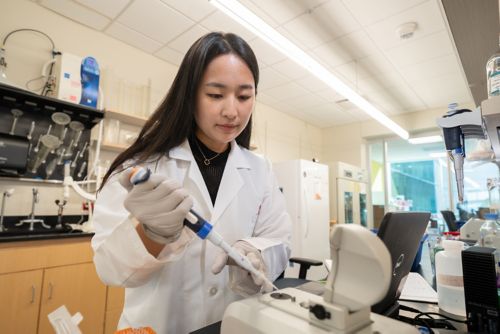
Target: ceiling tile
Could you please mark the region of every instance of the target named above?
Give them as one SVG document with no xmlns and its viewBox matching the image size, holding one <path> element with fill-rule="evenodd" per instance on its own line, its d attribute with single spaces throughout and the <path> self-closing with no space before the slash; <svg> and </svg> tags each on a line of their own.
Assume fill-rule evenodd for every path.
<svg viewBox="0 0 500 334">
<path fill-rule="evenodd" d="M 308 94 L 296 97 L 293 97 L 286 100 L 286 103 L 293 106 L 298 109 L 301 110 L 307 110 L 315 107 L 316 106 L 327 103 L 327 101 L 318 95 L 312 93 L 308 93 Z"/>
<path fill-rule="evenodd" d="M 133 46 L 142 50 L 148 53 L 152 53 L 160 48 L 161 44 L 127 27 L 115 22 L 108 27 L 105 31 L 106 34 L 122 41 Z"/>
<path fill-rule="evenodd" d="M 265 93 L 270 96 L 275 98 L 279 101 L 285 101 L 291 98 L 307 95 L 308 91 L 293 82 L 290 82 L 283 85 L 271 88 L 266 90 Z"/>
<path fill-rule="evenodd" d="M 261 103 L 268 105 L 271 105 L 278 102 L 276 99 L 264 93 L 260 92 L 260 89 L 256 97 L 256 100 Z"/>
<path fill-rule="evenodd" d="M 208 33 L 209 31 L 199 25 L 196 25 L 191 28 L 167 44 L 167 46 L 183 54 L 185 54 L 194 42 L 204 35 Z"/>
<path fill-rule="evenodd" d="M 453 48 L 449 37 L 447 31 L 442 31 L 413 41 L 409 41 L 404 46 L 400 46 L 386 51 L 386 54 L 389 60 L 397 67 L 404 67 L 423 62 L 453 53 Z"/>
<path fill-rule="evenodd" d="M 207 1 L 193 0 L 181 0 L 183 1 L 175 0 L 160 0 L 164 3 L 175 9 L 181 13 L 185 15 L 194 21 L 198 21 L 202 19 L 208 15 L 216 11 L 217 9 Z"/>
<path fill-rule="evenodd" d="M 315 55 L 322 64 L 328 67 L 336 67 L 343 64 L 347 63 L 353 60 L 351 56 L 347 51 L 339 49 L 336 47 L 335 43 L 331 42 L 332 43 L 327 43 L 320 46 L 310 51 L 311 53 Z"/>
<path fill-rule="evenodd" d="M 334 103 L 338 101 L 346 99 L 345 98 L 345 97 L 341 95 L 331 88 L 329 88 L 325 90 L 316 91 L 315 93 L 323 98 L 327 101 L 329 102 Z"/>
<path fill-rule="evenodd" d="M 337 66 L 334 69 L 335 72 L 340 74 L 349 81 L 353 83 L 359 82 L 360 80 L 368 78 L 382 74 L 388 72 L 392 72 L 397 71 L 395 67 L 392 63 L 388 61 L 386 56 L 379 51 L 374 51 L 376 52 L 366 57 Z"/>
<path fill-rule="evenodd" d="M 130 0 L 108 0 L 104 1 L 100 0 L 75 0 L 75 1 L 84 5 L 100 13 L 101 14 L 113 19 L 127 6 Z"/>
<path fill-rule="evenodd" d="M 432 80 L 425 80 L 412 83 L 412 88 L 416 93 L 426 104 L 430 108 L 446 107 L 449 103 L 455 102 L 460 103 L 465 103 L 471 101 L 470 92 L 463 79 L 460 73 L 455 73 L 433 78 Z"/>
<path fill-rule="evenodd" d="M 154 55 L 168 62 L 177 66 L 179 66 L 183 60 L 184 54 L 181 53 L 166 46 L 162 48 L 157 52 Z"/>
<path fill-rule="evenodd" d="M 317 55 L 320 60 L 329 66 L 334 67 L 350 63 L 344 70 L 348 70 L 351 69 L 361 71 L 360 66 L 356 69 L 355 63 L 351 63 L 354 61 L 358 62 L 362 59 L 372 55 L 377 56 L 381 55 L 375 45 L 364 31 L 358 31 L 341 37 L 333 41 L 315 48 L 312 52 Z M 349 73 L 343 72 L 352 78 L 353 72 Z"/>
<path fill-rule="evenodd" d="M 255 54 L 259 62 L 267 65 L 271 65 L 287 58 L 284 54 L 277 50 L 266 42 L 259 38 L 256 38 L 248 42 Z"/>
<path fill-rule="evenodd" d="M 366 30 L 375 43 L 382 49 L 387 49 L 402 45 L 406 43 L 446 29 L 444 21 L 437 1 L 427 1 L 395 15 L 367 27 Z M 398 26 L 408 22 L 414 22 L 418 25 L 413 37 L 409 40 L 402 40 L 396 32 Z"/>
<path fill-rule="evenodd" d="M 337 107 L 335 104 L 325 104 L 320 106 L 319 106 L 310 111 L 310 114 L 309 118 L 316 122 L 318 127 L 323 128 L 338 125 L 350 123 L 359 121 L 354 117 L 350 114 Z"/>
<path fill-rule="evenodd" d="M 294 41 L 306 50 L 314 48 L 345 34 L 352 32 L 361 28 L 341 3 L 337 0 L 333 0 L 317 7 L 312 11 L 301 15 L 280 27 L 278 30 L 288 36 Z"/>
<path fill-rule="evenodd" d="M 110 22 L 109 18 L 108 18 L 72 1 L 66 0 L 43 0 L 39 3 L 43 6 L 51 10 L 68 18 L 78 22 L 96 30 L 101 30 L 109 24 Z"/>
<path fill-rule="evenodd" d="M 194 25 L 194 22 L 159 0 L 135 0 L 118 18 L 118 22 L 155 40 L 163 44 L 170 41 Z"/>
<path fill-rule="evenodd" d="M 370 91 L 385 90 L 395 87 L 407 86 L 405 79 L 396 71 L 392 71 L 359 80 L 356 88 L 365 93 Z"/>
<path fill-rule="evenodd" d="M 354 108 L 349 108 L 349 109 L 345 111 L 347 113 L 357 120 L 360 121 L 364 121 L 369 120 L 372 118 L 367 113 L 357 107 L 352 107 Z M 388 113 L 385 111 L 380 109 L 378 110 L 387 115 Z"/>
<path fill-rule="evenodd" d="M 299 79 L 308 75 L 310 71 L 308 71 L 298 64 L 291 60 L 287 59 L 284 60 L 278 63 L 272 65 L 272 69 L 273 68 L 282 74 L 293 80 Z"/>
<path fill-rule="evenodd" d="M 389 17 L 421 3 L 426 0 L 379 0 L 375 1 L 357 0 L 343 0 L 343 2 L 352 14 L 361 24 L 365 26 Z M 434 0 L 427 0 L 430 1 Z"/>
<path fill-rule="evenodd" d="M 290 79 L 281 74 L 272 68 L 268 67 L 260 70 L 260 75 L 258 87 L 259 91 L 264 91 L 270 88 L 282 85 L 290 81 Z"/>
<path fill-rule="evenodd" d="M 432 78 L 432 77 L 455 73 L 461 73 L 461 67 L 458 62 L 456 58 L 455 54 L 449 54 L 444 56 L 432 59 L 428 61 L 423 62 L 400 68 L 401 75 L 409 82 L 420 81 L 427 79 L 428 80 Z"/>
<path fill-rule="evenodd" d="M 306 76 L 294 81 L 298 84 L 309 91 L 314 93 L 326 90 L 333 92 L 333 91 L 329 86 L 319 79 L 311 74 L 307 74 Z"/>
<path fill-rule="evenodd" d="M 199 23 L 210 31 L 219 31 L 235 33 L 247 41 L 255 38 L 256 36 L 238 23 L 220 11 L 216 11 L 204 19 Z"/>
<path fill-rule="evenodd" d="M 253 10 L 260 9 L 260 11 L 255 13 L 259 15 L 263 13 L 272 13 L 272 17 L 273 21 L 280 25 L 285 23 L 316 6 L 317 6 L 320 1 L 303 1 L 291 0 L 293 1 L 285 0 L 277 0 L 273 1 L 265 0 L 250 0 L 249 2 L 253 3 L 256 8 L 252 8 Z"/>
</svg>

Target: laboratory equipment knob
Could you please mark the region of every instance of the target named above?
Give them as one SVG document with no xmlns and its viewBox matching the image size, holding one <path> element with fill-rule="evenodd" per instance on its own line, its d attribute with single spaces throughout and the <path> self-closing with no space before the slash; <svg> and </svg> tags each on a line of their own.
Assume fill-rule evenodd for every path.
<svg viewBox="0 0 500 334">
<path fill-rule="evenodd" d="M 309 311 L 314 314 L 317 319 L 322 320 L 326 319 L 330 319 L 331 315 L 330 314 L 322 305 L 317 304 L 312 306 L 311 306 Z"/>
</svg>

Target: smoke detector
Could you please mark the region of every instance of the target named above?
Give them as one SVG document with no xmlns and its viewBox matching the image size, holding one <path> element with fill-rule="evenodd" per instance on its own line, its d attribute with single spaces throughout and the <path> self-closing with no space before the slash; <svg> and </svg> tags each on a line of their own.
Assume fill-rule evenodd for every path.
<svg viewBox="0 0 500 334">
<path fill-rule="evenodd" d="M 396 28 L 396 32 L 400 38 L 404 40 L 409 39 L 413 36 L 418 26 L 416 22 L 409 22 L 402 24 Z"/>
</svg>

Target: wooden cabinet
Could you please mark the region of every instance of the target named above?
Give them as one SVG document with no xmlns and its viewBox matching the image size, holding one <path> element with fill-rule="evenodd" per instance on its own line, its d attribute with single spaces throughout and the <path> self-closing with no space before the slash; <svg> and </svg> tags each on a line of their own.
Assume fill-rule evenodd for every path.
<svg viewBox="0 0 500 334">
<path fill-rule="evenodd" d="M 42 282 L 43 270 L 32 270 L 29 271 L 0 275 L 0 312 L 0 333 L 36 333 Z"/>
<path fill-rule="evenodd" d="M 123 308 L 124 302 L 124 288 L 114 287 L 108 287 L 107 296 L 106 310 L 105 317 L 105 325 L 104 334 L 113 334 L 116 330 Z"/>
<path fill-rule="evenodd" d="M 92 259 L 93 255 L 88 237 L 69 239 L 58 239 L 38 241 L 5 243 L 0 243 L 0 298 L 2 302 L 0 308 L 0 333 L 26 333 L 53 334 L 54 331 L 46 316 L 64 304 L 71 314 L 79 312 L 83 315 L 83 319 L 79 326 L 83 333 L 103 334 L 106 304 L 107 288 L 98 278 Z"/>
<path fill-rule="evenodd" d="M 53 334 L 54 330 L 48 319 L 48 314 L 52 312 L 62 305 L 66 305 L 71 315 L 79 311 L 83 316 L 83 321 L 78 325 L 83 333 L 103 333 L 98 329 L 103 328 L 106 298 L 106 288 L 100 281 L 95 271 L 93 263 L 86 263 L 46 269 L 44 274 L 43 291 L 40 307 L 40 317 L 38 331 L 39 334 Z"/>
</svg>

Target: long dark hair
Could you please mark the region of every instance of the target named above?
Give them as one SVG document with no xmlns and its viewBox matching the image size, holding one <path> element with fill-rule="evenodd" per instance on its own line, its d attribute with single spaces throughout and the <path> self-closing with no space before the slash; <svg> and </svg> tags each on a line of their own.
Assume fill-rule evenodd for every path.
<svg viewBox="0 0 500 334">
<path fill-rule="evenodd" d="M 218 56 L 228 54 L 235 54 L 245 62 L 253 74 L 255 85 L 255 93 L 257 93 L 257 86 L 259 78 L 259 72 L 257 60 L 250 46 L 240 37 L 231 33 L 212 32 L 201 37 L 192 45 L 184 57 L 173 83 L 164 99 L 145 124 L 134 143 L 128 148 L 116 157 L 104 177 L 100 190 L 114 171 L 121 171 L 123 163 L 131 159 L 138 161 L 138 163 L 145 162 L 153 157 L 160 158 L 171 149 L 183 143 L 185 139 L 194 133 L 196 126 L 194 116 L 196 105 L 196 95 L 205 70 L 211 61 Z M 248 149 L 250 142 L 252 126 L 252 117 L 246 127 L 236 139 L 238 144 Z"/>
</svg>

